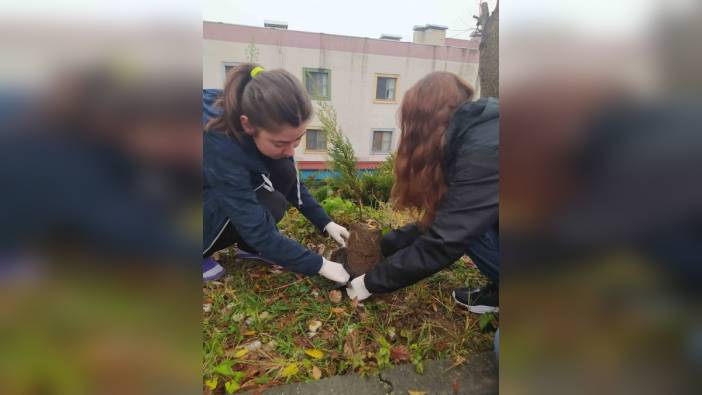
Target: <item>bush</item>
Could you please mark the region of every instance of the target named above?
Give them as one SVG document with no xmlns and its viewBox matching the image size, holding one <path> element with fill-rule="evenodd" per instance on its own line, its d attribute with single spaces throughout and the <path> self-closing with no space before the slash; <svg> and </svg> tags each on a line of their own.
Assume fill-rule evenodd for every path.
<svg viewBox="0 0 702 395">
<path fill-rule="evenodd" d="M 362 176 L 362 181 L 365 193 L 364 198 L 364 204 L 368 205 L 375 206 L 382 202 L 388 202 L 394 181 L 394 177 L 390 174 L 385 173 L 378 171 L 373 172 L 367 173 Z"/>
<path fill-rule="evenodd" d="M 330 196 L 331 192 L 331 188 L 327 185 L 323 185 L 323 186 L 317 188 L 310 191 L 312 195 L 317 202 L 322 202 L 328 198 Z"/>
</svg>

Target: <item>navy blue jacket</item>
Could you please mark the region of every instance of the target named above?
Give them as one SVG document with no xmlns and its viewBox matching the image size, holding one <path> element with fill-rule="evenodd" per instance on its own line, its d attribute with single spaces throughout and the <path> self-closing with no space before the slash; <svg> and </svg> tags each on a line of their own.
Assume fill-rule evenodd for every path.
<svg viewBox="0 0 702 395">
<path fill-rule="evenodd" d="M 275 221 L 268 209 L 258 203 L 255 190 L 263 184 L 264 180 L 262 176 L 270 177 L 263 155 L 259 152 L 251 138 L 246 138 L 241 142 L 231 136 L 215 131 L 204 131 L 203 136 L 203 216 L 203 252 L 209 249 L 225 226 L 230 222 L 245 242 L 265 257 L 292 271 L 309 275 L 317 274 L 322 264 L 322 257 L 278 232 Z M 321 231 L 331 220 L 310 194 L 304 185 L 298 179 L 299 187 L 293 189 L 285 198 L 292 204 Z"/>
</svg>

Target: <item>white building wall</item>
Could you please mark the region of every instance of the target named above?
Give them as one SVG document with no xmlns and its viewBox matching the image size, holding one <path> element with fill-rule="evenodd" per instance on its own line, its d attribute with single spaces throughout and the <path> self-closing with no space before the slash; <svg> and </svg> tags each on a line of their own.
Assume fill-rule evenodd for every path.
<svg viewBox="0 0 702 395">
<path fill-rule="evenodd" d="M 267 69 L 284 68 L 303 81 L 303 68 L 325 68 L 331 70 L 331 103 L 337 111 L 337 118 L 342 129 L 353 145 L 359 161 L 383 161 L 387 155 L 371 154 L 372 129 L 393 129 L 392 150 L 396 150 L 400 132 L 397 123 L 397 114 L 404 92 L 425 75 L 433 71 L 441 70 L 456 73 L 474 86 L 477 85 L 477 63 L 447 61 L 412 57 L 387 56 L 365 53 L 288 47 L 256 44 L 257 62 Z M 224 65 L 229 63 L 244 62 L 248 59 L 247 50 L 251 43 L 245 43 L 205 39 L 203 50 L 203 88 L 222 88 L 224 81 Z M 392 104 L 375 102 L 375 74 L 399 74 L 396 96 L 397 102 Z M 305 143 L 304 138 L 296 152 L 296 160 L 301 161 L 327 161 L 327 154 L 305 152 Z M 316 114 L 310 123 L 309 128 L 321 127 Z M 433 48 L 437 51 L 443 50 L 442 46 Z M 469 49 L 465 49 L 467 59 Z"/>
</svg>

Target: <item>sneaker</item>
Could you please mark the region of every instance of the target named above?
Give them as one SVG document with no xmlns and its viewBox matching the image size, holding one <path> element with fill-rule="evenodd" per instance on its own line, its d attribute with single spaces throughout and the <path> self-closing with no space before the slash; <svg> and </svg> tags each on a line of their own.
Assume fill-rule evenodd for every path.
<svg viewBox="0 0 702 395">
<path fill-rule="evenodd" d="M 203 281 L 207 282 L 208 281 L 216 280 L 220 278 L 224 275 L 225 271 L 223 267 L 216 262 L 212 257 L 208 257 L 203 260 Z"/>
<path fill-rule="evenodd" d="M 258 254 L 253 253 L 242 250 L 238 250 L 235 256 L 235 257 L 241 259 L 252 259 L 257 260 L 273 265 L 276 263 Z"/>
<path fill-rule="evenodd" d="M 489 284 L 489 285 L 481 289 L 458 288 L 453 291 L 453 298 L 457 304 L 466 308 L 470 311 L 477 314 L 495 313 L 499 312 L 499 288 L 494 284 Z"/>
</svg>

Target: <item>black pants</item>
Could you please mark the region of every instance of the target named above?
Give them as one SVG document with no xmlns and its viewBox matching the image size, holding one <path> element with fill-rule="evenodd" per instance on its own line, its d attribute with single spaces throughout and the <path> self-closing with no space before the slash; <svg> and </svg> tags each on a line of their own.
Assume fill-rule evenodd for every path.
<svg viewBox="0 0 702 395">
<path fill-rule="evenodd" d="M 268 163 L 268 167 L 270 174 L 269 178 L 275 190 L 271 192 L 264 188 L 260 188 L 255 192 L 260 205 L 268 209 L 277 224 L 282 219 L 288 208 L 289 203 L 285 196 L 289 196 L 297 186 L 297 175 L 293 162 L 288 159 L 281 159 L 279 160 L 273 160 Z M 237 243 L 238 248 L 245 251 L 253 253 L 258 253 L 244 241 L 238 233 L 230 221 L 211 247 L 203 255 L 205 258 L 210 256 L 215 252 L 232 246 Z M 263 178 L 260 179 L 261 183 L 263 183 Z"/>
<path fill-rule="evenodd" d="M 485 234 L 470 239 L 467 246 L 466 254 L 472 259 L 479 271 L 495 284 L 499 284 L 499 236 L 498 231 L 495 227 L 491 227 Z M 410 246 L 422 234 L 419 228 L 414 224 L 410 224 L 387 234 L 381 241 L 381 253 L 386 257 L 393 254 L 399 250 Z"/>
</svg>

